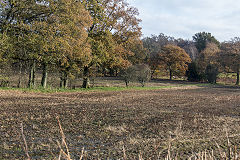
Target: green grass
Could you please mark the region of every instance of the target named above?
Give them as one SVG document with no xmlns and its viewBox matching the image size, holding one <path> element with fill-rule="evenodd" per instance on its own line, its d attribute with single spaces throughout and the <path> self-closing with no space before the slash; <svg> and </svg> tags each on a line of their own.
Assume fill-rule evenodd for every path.
<svg viewBox="0 0 240 160">
<path fill-rule="evenodd" d="M 138 87 L 134 86 L 128 87 L 100 87 L 84 88 L 70 89 L 52 88 L 47 88 L 45 89 L 41 87 L 33 88 L 35 89 L 27 88 L 18 88 L 4 87 L 0 87 L 0 90 L 14 90 L 26 92 L 35 92 L 48 93 L 65 92 L 83 92 L 100 91 L 117 91 L 134 90 L 154 90 L 166 88 L 180 87 L 185 86 L 205 86 L 209 84 L 177 84 L 175 85 L 162 86 L 152 87 L 147 86 L 145 87 Z"/>
<path fill-rule="evenodd" d="M 1 87 L 0 89 L 3 90 L 15 90 L 29 92 L 39 92 L 46 93 L 63 92 L 81 92 L 98 91 L 115 91 L 132 90 L 149 90 L 165 88 L 170 88 L 179 86 L 181 85 L 178 85 L 174 86 L 168 86 L 150 87 L 98 87 L 86 88 L 68 89 L 55 88 L 53 89 L 49 88 L 43 89 L 45 88 L 37 88 L 33 89 L 29 88 L 19 88 Z"/>
</svg>

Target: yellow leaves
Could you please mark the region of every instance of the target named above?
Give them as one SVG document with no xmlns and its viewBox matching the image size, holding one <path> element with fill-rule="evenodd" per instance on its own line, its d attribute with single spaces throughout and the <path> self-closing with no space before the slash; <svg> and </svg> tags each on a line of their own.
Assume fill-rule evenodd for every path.
<svg viewBox="0 0 240 160">
<path fill-rule="evenodd" d="M 86 29 L 88 27 L 91 25 L 91 19 L 88 13 L 83 6 L 80 1 L 70 0 L 64 0 L 60 1 L 49 1 L 49 7 L 54 12 L 40 21 L 35 21 L 32 26 L 32 28 L 35 32 L 35 33 L 41 37 L 40 42 L 42 42 L 39 52 L 39 55 L 42 56 L 42 61 L 51 59 L 55 59 L 55 61 L 60 61 L 64 64 L 70 64 L 65 61 L 71 61 L 72 64 L 75 60 L 82 61 L 82 60 L 87 62 L 82 62 L 82 64 L 86 64 L 88 61 L 90 53 L 90 47 L 87 40 L 88 36 Z"/>
<path fill-rule="evenodd" d="M 82 32 L 81 30 L 85 28 L 90 27 L 92 22 L 91 23 L 91 18 L 88 12 L 84 7 L 80 1 L 70 0 L 63 0 L 62 3 L 58 3 L 56 14 L 57 18 L 58 16 L 58 21 L 62 24 L 68 25 L 70 27 L 69 30 L 73 29 L 75 26 L 75 29 L 78 29 L 78 31 Z"/>
</svg>

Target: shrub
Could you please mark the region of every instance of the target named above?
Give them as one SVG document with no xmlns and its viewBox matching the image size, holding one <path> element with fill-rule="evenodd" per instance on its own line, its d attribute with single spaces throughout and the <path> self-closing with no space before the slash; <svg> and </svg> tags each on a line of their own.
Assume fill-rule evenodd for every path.
<svg viewBox="0 0 240 160">
<path fill-rule="evenodd" d="M 186 71 L 186 75 L 188 79 L 188 81 L 197 82 L 201 81 L 205 79 L 205 74 L 200 71 L 199 67 L 198 67 L 196 62 L 191 62 L 193 63 L 189 63 L 187 73 Z"/>
<path fill-rule="evenodd" d="M 122 76 L 124 80 L 127 87 L 128 87 L 129 83 L 129 82 L 138 81 L 140 84 L 141 82 L 142 87 L 144 87 L 146 82 L 150 80 L 151 76 L 151 70 L 148 65 L 144 64 L 137 64 L 139 65 L 135 65 L 131 66 L 125 70 L 123 71 Z"/>
<path fill-rule="evenodd" d="M 218 69 L 215 65 L 209 64 L 206 68 L 205 73 L 207 80 L 209 83 L 216 83 L 217 78 L 218 74 L 219 74 Z"/>
</svg>

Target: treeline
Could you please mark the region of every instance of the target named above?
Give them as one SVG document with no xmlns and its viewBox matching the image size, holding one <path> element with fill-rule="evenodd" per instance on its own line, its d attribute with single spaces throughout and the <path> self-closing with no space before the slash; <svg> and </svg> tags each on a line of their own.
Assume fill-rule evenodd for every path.
<svg viewBox="0 0 240 160">
<path fill-rule="evenodd" d="M 69 78 L 82 77 L 83 81 L 82 87 L 85 88 L 89 87 L 89 78 L 98 73 L 105 75 L 117 76 L 121 70 L 127 70 L 131 66 L 136 66 L 142 68 L 140 64 L 148 64 L 151 69 L 151 75 L 153 76 L 157 70 L 168 72 L 171 80 L 174 75 L 183 76 L 187 73 L 188 79 L 192 81 L 203 81 L 216 82 L 209 78 L 215 78 L 219 71 L 235 72 L 239 74 L 239 40 L 236 38 L 229 42 L 220 43 L 209 33 L 202 32 L 194 35 L 192 41 L 174 38 L 161 34 L 157 36 L 148 37 L 141 39 L 142 33 L 139 24 L 141 21 L 138 17 L 138 12 L 136 8 L 129 6 L 125 0 L 37 0 L 5 0 L 0 2 L 0 69 L 6 71 L 7 66 L 18 68 L 20 75 L 25 68 L 29 73 L 28 87 L 35 87 L 35 75 L 37 71 L 41 70 L 42 75 L 41 82 L 42 87 L 46 88 L 47 84 L 48 73 L 53 70 L 59 72 L 60 87 L 67 87 Z M 17 86 L 21 87 L 21 76 Z M 138 73 L 142 73 L 139 69 L 135 69 Z"/>
<path fill-rule="evenodd" d="M 158 70 L 167 70 L 170 74 L 170 78 L 171 80 L 172 74 L 177 75 L 186 75 L 189 81 L 200 81 L 212 83 L 216 83 L 217 78 L 218 74 L 222 72 L 229 73 L 236 73 L 237 75 L 236 85 L 239 85 L 239 79 L 240 57 L 240 38 L 236 37 L 231 39 L 230 41 L 226 41 L 221 43 L 213 36 L 209 33 L 205 32 L 199 32 L 194 35 L 192 40 L 175 39 L 174 37 L 170 37 L 163 34 L 156 36 L 148 37 L 143 39 L 143 45 L 147 49 L 149 57 L 148 59 L 148 63 L 152 70 L 152 74 Z M 191 59 L 186 56 L 180 55 L 180 48 L 184 49 L 185 52 L 189 55 Z M 169 48 L 176 48 L 179 47 L 179 51 L 173 50 L 171 53 Z"/>
<path fill-rule="evenodd" d="M 8 64 L 18 64 L 19 68 L 29 66 L 29 80 L 28 87 L 33 87 L 35 84 L 35 75 L 37 67 L 42 69 L 42 78 L 41 85 L 45 88 L 47 84 L 48 71 L 52 69 L 57 70 L 60 74 L 61 87 L 66 87 L 69 77 L 73 77 L 80 74 L 83 78 L 83 88 L 89 87 L 89 77 L 92 71 L 96 70 L 104 72 L 107 69 L 114 73 L 114 71 L 129 66 L 133 63 L 137 63 L 137 61 L 143 57 L 136 55 L 143 54 L 143 50 L 142 43 L 140 38 L 141 34 L 141 29 L 139 26 L 140 19 L 137 18 L 138 13 L 137 9 L 131 7 L 123 0 L 83 0 L 79 1 L 73 0 L 36 0 L 5 0 L 0 2 L 0 59 L 2 68 Z"/>
</svg>

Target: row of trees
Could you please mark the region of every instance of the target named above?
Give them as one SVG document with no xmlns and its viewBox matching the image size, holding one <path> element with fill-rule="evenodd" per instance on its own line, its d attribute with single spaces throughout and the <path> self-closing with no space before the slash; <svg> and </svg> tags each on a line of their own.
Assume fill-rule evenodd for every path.
<svg viewBox="0 0 240 160">
<path fill-rule="evenodd" d="M 239 78 L 240 56 L 240 38 L 235 37 L 229 41 L 226 41 L 221 43 L 213 36 L 209 33 L 205 32 L 199 32 L 194 35 L 192 40 L 175 39 L 174 37 L 170 37 L 163 34 L 156 36 L 148 37 L 143 39 L 143 45 L 148 49 L 149 59 L 149 64 L 153 72 L 159 69 L 166 69 L 170 74 L 170 80 L 173 72 L 176 75 L 182 75 L 187 74 L 188 80 L 193 81 L 207 81 L 211 83 L 216 83 L 217 76 L 219 72 L 235 72 L 237 75 L 237 79 L 236 84 L 239 85 Z M 173 48 L 178 48 L 178 52 L 176 49 L 172 52 L 175 54 L 170 54 L 169 50 L 173 50 Z M 191 59 L 183 53 L 185 51 L 189 55 Z M 181 48 L 183 49 L 181 53 Z M 185 65 L 188 64 L 188 66 Z"/>
<path fill-rule="evenodd" d="M 18 66 L 20 75 L 23 68 L 28 68 L 29 74 L 29 78 L 28 87 L 35 87 L 35 74 L 37 69 L 41 69 L 42 76 L 41 85 L 45 88 L 47 84 L 48 71 L 53 70 L 59 72 L 60 83 L 60 87 L 66 87 L 69 79 L 80 75 L 83 79 L 83 88 L 89 87 L 89 77 L 96 71 L 104 74 L 117 75 L 121 70 L 125 69 L 129 74 L 133 70 L 139 73 L 143 73 L 138 69 L 144 68 L 148 74 L 148 67 L 140 64 L 146 64 L 150 65 L 152 77 L 156 70 L 167 71 L 171 80 L 174 74 L 184 76 L 187 70 L 188 80 L 195 81 L 207 80 L 210 82 L 216 82 L 216 78 L 219 71 L 236 72 L 238 76 L 237 83 L 239 85 L 239 76 L 240 42 L 239 38 L 235 38 L 228 42 L 219 43 L 211 33 L 201 32 L 194 35 L 192 40 L 177 39 L 162 34 L 141 39 L 141 28 L 138 26 L 141 20 L 137 18 L 138 14 L 137 9 L 129 6 L 125 0 L 37 0 L 0 0 L 0 63 L 3 68 L 7 65 L 14 66 Z M 135 79 L 142 79 L 138 76 L 131 76 Z M 21 76 L 20 76 L 18 86 L 21 86 Z M 146 80 L 143 80 L 143 85 Z"/>
<path fill-rule="evenodd" d="M 81 73 L 84 79 L 83 84 L 84 89 L 89 86 L 89 77 L 92 69 L 96 68 L 99 70 L 121 68 L 125 68 L 139 59 L 137 55 L 144 52 L 137 50 L 143 50 L 142 43 L 140 39 L 141 33 L 141 29 L 139 26 L 140 19 L 137 18 L 138 12 L 135 8 L 131 7 L 123 0 L 56 0 L 0 0 L 0 60 L 1 64 L 18 64 L 21 72 L 22 67 L 29 67 L 29 81 L 28 86 L 32 88 L 35 84 L 35 76 L 36 68 L 41 68 L 42 72 L 42 78 L 41 85 L 45 88 L 47 84 L 48 71 L 53 68 L 58 70 L 60 74 L 60 83 L 61 87 L 66 87 L 68 78 Z"/>
<path fill-rule="evenodd" d="M 204 45 L 199 45 L 200 47 L 198 48 L 199 54 L 197 58 L 191 66 L 195 65 L 196 71 L 197 75 L 195 80 L 202 80 L 206 79 L 208 82 L 212 83 L 216 83 L 217 75 L 221 72 L 232 73 L 236 73 L 237 75 L 236 85 L 239 85 L 239 78 L 240 56 L 240 38 L 237 37 L 233 38 L 229 41 L 227 41 L 220 43 L 212 36 L 208 33 L 202 33 L 200 34 L 205 35 Z M 191 79 L 193 77 L 189 77 L 191 81 Z M 190 66 L 189 69 L 191 68 Z"/>
</svg>

